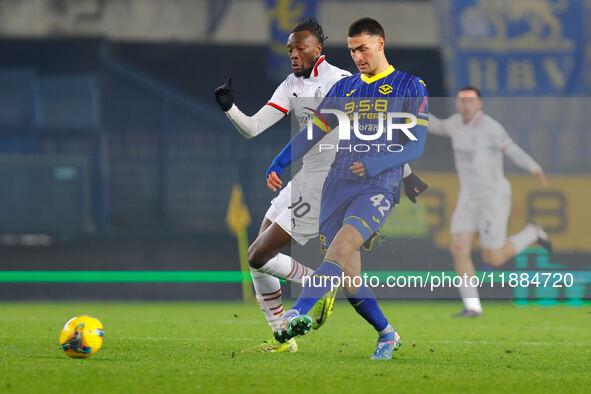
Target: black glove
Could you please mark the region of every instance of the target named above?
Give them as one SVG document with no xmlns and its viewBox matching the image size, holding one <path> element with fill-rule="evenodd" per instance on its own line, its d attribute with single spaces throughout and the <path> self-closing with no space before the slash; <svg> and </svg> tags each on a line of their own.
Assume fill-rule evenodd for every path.
<svg viewBox="0 0 591 394">
<path fill-rule="evenodd" d="M 232 86 L 232 79 L 228 78 L 226 82 L 222 85 L 215 89 L 214 94 L 217 102 L 221 109 L 226 112 L 232 107 L 234 99 L 234 92 Z"/>
<path fill-rule="evenodd" d="M 409 200 L 416 204 L 416 197 L 428 188 L 428 185 L 425 183 L 417 176 L 413 173 L 403 179 L 405 193 Z"/>
</svg>

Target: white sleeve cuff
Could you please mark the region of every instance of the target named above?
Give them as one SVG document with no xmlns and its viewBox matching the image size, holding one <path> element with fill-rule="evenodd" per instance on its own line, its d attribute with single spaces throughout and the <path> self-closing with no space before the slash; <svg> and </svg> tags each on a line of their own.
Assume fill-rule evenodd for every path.
<svg viewBox="0 0 591 394">
<path fill-rule="evenodd" d="M 411 174 L 412 172 L 412 171 L 408 163 L 407 162 L 404 166 L 403 174 L 403 178 L 405 178 Z"/>
</svg>

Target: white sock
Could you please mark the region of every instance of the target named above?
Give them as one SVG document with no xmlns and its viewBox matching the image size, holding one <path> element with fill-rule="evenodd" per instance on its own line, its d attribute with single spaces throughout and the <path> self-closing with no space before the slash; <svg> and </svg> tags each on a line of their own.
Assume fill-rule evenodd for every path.
<svg viewBox="0 0 591 394">
<path fill-rule="evenodd" d="M 270 326 L 274 332 L 280 328 L 282 319 L 284 313 L 284 309 L 282 304 L 281 287 L 279 279 L 275 277 L 252 268 L 250 268 L 251 276 L 252 278 L 257 300 Z"/>
<path fill-rule="evenodd" d="M 478 312 L 482 312 L 482 307 L 480 301 L 477 287 L 471 286 L 468 279 L 468 283 L 464 284 L 458 288 L 464 304 L 465 309 Z"/>
<path fill-rule="evenodd" d="M 377 333 L 380 335 L 382 335 L 388 333 L 393 332 L 395 331 L 393 327 L 389 324 L 388 325 L 388 326 L 382 330 Z"/>
<path fill-rule="evenodd" d="M 309 276 L 315 271 L 297 262 L 289 256 L 280 253 L 268 261 L 264 266 L 259 269 L 259 272 L 263 272 L 272 276 L 290 281 L 301 285 L 305 276 Z"/>
<path fill-rule="evenodd" d="M 509 241 L 513 244 L 516 254 L 518 254 L 538 239 L 538 232 L 536 227 L 531 224 L 527 224 L 524 229 L 517 233 L 509 237 Z"/>
</svg>

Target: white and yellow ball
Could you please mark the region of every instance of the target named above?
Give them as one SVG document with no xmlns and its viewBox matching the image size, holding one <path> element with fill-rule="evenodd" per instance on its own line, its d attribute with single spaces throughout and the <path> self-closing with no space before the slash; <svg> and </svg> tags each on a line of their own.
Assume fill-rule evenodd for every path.
<svg viewBox="0 0 591 394">
<path fill-rule="evenodd" d="M 86 358 L 96 353 L 102 346 L 104 335 L 104 328 L 101 322 L 97 319 L 91 316 L 83 315 L 70 319 L 64 326 L 60 335 L 60 345 L 62 350 L 69 356 L 75 358 Z"/>
</svg>

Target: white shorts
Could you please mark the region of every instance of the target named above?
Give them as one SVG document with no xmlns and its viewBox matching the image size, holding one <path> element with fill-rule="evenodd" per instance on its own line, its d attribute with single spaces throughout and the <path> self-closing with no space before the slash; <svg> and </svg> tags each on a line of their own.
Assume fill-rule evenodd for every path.
<svg viewBox="0 0 591 394">
<path fill-rule="evenodd" d="M 308 240 L 318 237 L 320 202 L 323 184 L 326 177 L 326 173 L 307 174 L 300 171 L 294 177 L 280 192 L 278 196 L 271 201 L 271 205 L 264 216 L 271 221 L 276 223 L 284 230 L 300 245 L 305 245 Z"/>
<path fill-rule="evenodd" d="M 497 249 L 502 247 L 506 242 L 508 220 L 511 208 L 511 194 L 504 194 L 488 197 L 482 200 L 476 201 L 464 193 L 460 193 L 455 209 L 452 215 L 450 233 L 452 234 L 466 232 L 478 232 L 481 246 L 487 249 Z"/>
</svg>

